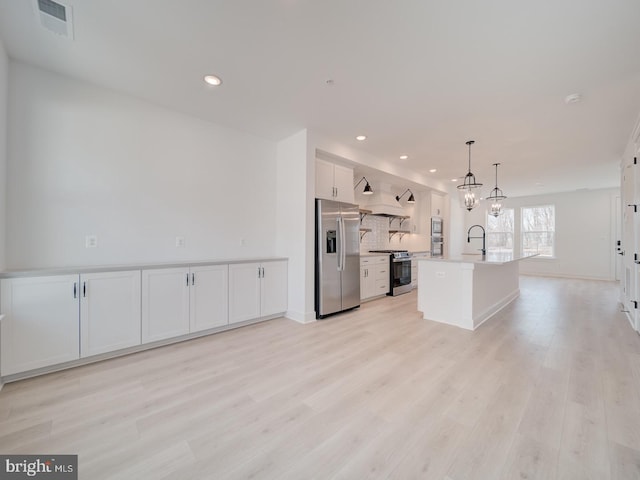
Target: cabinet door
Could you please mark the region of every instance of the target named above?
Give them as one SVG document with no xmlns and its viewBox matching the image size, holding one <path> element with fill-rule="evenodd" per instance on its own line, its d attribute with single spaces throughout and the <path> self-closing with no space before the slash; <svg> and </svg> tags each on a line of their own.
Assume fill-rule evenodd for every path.
<svg viewBox="0 0 640 480">
<path fill-rule="evenodd" d="M 260 317 L 260 292 L 261 284 L 259 276 L 259 269 L 262 266 L 258 263 L 229 264 L 229 323 L 235 323 Z"/>
<path fill-rule="evenodd" d="M 360 294 L 361 300 L 367 299 L 370 295 L 367 280 L 368 266 L 361 266 L 360 271 Z"/>
<path fill-rule="evenodd" d="M 81 357 L 86 357 L 138 345 L 141 343 L 141 271 L 128 271 L 84 274 L 80 276 L 80 328 L 81 336 L 80 353 Z"/>
<path fill-rule="evenodd" d="M 266 262 L 262 264 L 263 274 L 261 285 L 261 316 L 273 315 L 286 312 L 288 306 L 287 302 L 288 296 L 288 285 L 287 281 L 288 275 L 288 262 L 284 261 L 276 261 L 272 262 Z"/>
<path fill-rule="evenodd" d="M 334 180 L 334 166 L 332 163 L 322 160 L 316 159 L 315 168 L 315 197 L 318 198 L 333 200 L 335 199 Z"/>
<path fill-rule="evenodd" d="M 228 324 L 228 265 L 214 265 L 214 266 L 191 267 L 190 306 L 190 331 L 195 332 L 226 325 Z"/>
<path fill-rule="evenodd" d="M 355 200 L 353 180 L 353 169 L 334 164 L 334 185 L 336 188 L 336 200 L 348 203 L 353 204 Z"/>
<path fill-rule="evenodd" d="M 77 274 L 63 276 L 37 277 L 1 280 L 2 313 L 6 316 L 0 323 L 1 331 L 1 374 L 4 376 L 79 359 L 79 278 Z"/>
<path fill-rule="evenodd" d="M 164 269 L 143 270 L 142 275 L 142 344 L 178 336 L 189 333 L 189 276 L 189 268 L 172 268 Z"/>
</svg>

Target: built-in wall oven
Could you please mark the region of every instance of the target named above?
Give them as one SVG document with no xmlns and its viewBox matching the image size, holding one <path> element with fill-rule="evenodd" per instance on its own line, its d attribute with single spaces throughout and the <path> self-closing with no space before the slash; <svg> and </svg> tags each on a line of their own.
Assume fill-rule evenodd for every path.
<svg viewBox="0 0 640 480">
<path fill-rule="evenodd" d="M 411 259 L 412 255 L 406 250 L 373 250 L 369 253 L 382 253 L 389 254 L 390 258 L 390 290 L 387 295 L 394 296 L 409 292 L 412 288 L 411 283 Z"/>
<path fill-rule="evenodd" d="M 443 226 L 442 217 L 431 217 L 431 256 L 442 256 L 443 254 L 444 241 L 443 238 Z"/>
</svg>

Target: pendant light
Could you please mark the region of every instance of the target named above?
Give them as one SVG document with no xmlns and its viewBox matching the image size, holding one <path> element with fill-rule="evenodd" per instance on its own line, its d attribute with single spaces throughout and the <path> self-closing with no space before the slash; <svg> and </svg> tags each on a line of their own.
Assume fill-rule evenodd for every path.
<svg viewBox="0 0 640 480">
<path fill-rule="evenodd" d="M 501 201 L 507 198 L 503 193 L 501 189 L 498 188 L 497 175 L 498 165 L 499 167 L 500 163 L 494 163 L 496 171 L 495 176 L 495 188 L 491 192 L 487 198 L 487 200 L 491 202 L 490 215 L 497 217 L 502 213 L 502 206 Z"/>
<path fill-rule="evenodd" d="M 471 160 L 471 147 L 475 142 L 473 139 L 466 142 L 469 148 L 468 173 L 465 175 L 463 184 L 457 186 L 458 189 L 462 197 L 461 199 L 465 208 L 470 211 L 477 205 L 479 200 L 474 191 L 482 186 L 482 183 L 477 183 L 475 177 L 470 168 Z"/>
</svg>

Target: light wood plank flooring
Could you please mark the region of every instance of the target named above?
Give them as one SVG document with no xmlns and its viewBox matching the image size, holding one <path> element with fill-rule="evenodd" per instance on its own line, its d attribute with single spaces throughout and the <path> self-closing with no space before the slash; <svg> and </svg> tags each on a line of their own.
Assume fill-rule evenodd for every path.
<svg viewBox="0 0 640 480">
<path fill-rule="evenodd" d="M 452 480 L 475 479 L 640 479 L 640 337 L 631 328 L 617 303 L 618 285 L 609 282 L 522 277 L 520 298 L 474 332 L 423 320 L 416 310 L 416 293 L 365 303 L 359 310 L 308 325 L 280 319 L 176 345 L 6 385 L 0 393 L 0 453 L 79 453 L 80 479 L 304 479 L 427 478 Z"/>
</svg>

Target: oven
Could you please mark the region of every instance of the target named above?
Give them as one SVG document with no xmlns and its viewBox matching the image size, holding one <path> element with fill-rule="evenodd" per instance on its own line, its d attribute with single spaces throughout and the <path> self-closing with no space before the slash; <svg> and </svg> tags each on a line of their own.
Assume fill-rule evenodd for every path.
<svg viewBox="0 0 640 480">
<path fill-rule="evenodd" d="M 444 244 L 443 237 L 443 222 L 441 217 L 431 217 L 431 257 L 438 257 L 443 255 L 443 248 Z"/>
<path fill-rule="evenodd" d="M 411 254 L 404 252 L 391 254 L 391 263 L 390 267 L 391 272 L 390 277 L 391 283 L 390 294 L 394 296 L 409 292 L 412 290 L 411 279 Z"/>
</svg>

